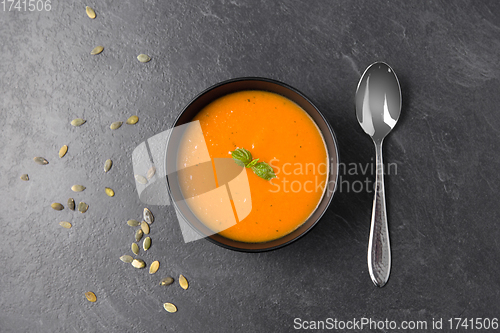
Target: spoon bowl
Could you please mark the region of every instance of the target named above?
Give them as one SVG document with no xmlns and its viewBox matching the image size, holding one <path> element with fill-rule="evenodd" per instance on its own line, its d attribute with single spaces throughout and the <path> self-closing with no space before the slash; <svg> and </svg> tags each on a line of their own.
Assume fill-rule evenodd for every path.
<svg viewBox="0 0 500 333">
<path fill-rule="evenodd" d="M 359 82 L 356 92 L 356 114 L 358 121 L 363 129 L 373 140 L 376 152 L 376 172 L 375 195 L 373 203 L 370 233 L 368 249 L 368 265 L 370 277 L 376 286 L 382 287 L 388 282 L 391 266 L 391 253 L 385 201 L 384 174 L 382 152 L 382 144 L 384 139 L 396 125 L 401 112 L 401 91 L 399 81 L 393 69 L 384 62 L 375 62 L 366 69 Z"/>
<path fill-rule="evenodd" d="M 400 116 L 402 99 L 400 85 L 396 75 L 392 68 L 384 62 L 376 62 L 369 66 L 363 74 L 358 84 L 356 95 L 356 114 L 358 121 L 365 132 L 372 137 L 374 141 L 381 141 L 395 126 Z"/>
</svg>

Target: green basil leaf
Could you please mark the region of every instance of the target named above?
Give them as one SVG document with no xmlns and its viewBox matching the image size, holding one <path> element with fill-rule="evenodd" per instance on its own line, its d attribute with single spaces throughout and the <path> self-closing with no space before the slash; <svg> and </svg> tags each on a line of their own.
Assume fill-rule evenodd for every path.
<svg viewBox="0 0 500 333">
<path fill-rule="evenodd" d="M 252 167 L 252 169 L 256 175 L 268 181 L 274 178 L 276 178 L 276 176 L 272 167 L 268 164 L 264 162 L 259 162 Z"/>
<path fill-rule="evenodd" d="M 237 149 L 231 153 L 232 157 L 238 165 L 245 167 L 248 164 L 252 161 L 252 157 L 251 153 L 247 150 L 243 148 L 239 148 Z"/>
</svg>

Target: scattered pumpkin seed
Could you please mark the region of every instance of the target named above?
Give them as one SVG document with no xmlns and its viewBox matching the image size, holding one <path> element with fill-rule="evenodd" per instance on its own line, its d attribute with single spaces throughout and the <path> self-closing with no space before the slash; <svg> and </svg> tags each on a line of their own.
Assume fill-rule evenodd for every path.
<svg viewBox="0 0 500 333">
<path fill-rule="evenodd" d="M 93 8 L 92 8 L 88 6 L 86 6 L 86 12 L 89 18 L 94 19 L 95 19 L 96 15 L 96 14 Z"/>
<path fill-rule="evenodd" d="M 29 179 L 29 178 L 28 174 L 24 174 L 20 176 L 20 179 L 24 181 L 28 181 Z"/>
<path fill-rule="evenodd" d="M 60 222 L 59 221 L 59 225 L 63 227 L 63 228 L 70 229 L 72 227 L 71 223 L 64 221 Z"/>
<path fill-rule="evenodd" d="M 155 261 L 151 263 L 149 270 L 149 274 L 153 274 L 157 272 L 159 268 L 160 263 L 158 262 L 160 261 Z"/>
<path fill-rule="evenodd" d="M 150 231 L 149 224 L 144 221 L 142 221 L 141 224 L 141 228 L 144 234 L 149 234 Z"/>
<path fill-rule="evenodd" d="M 140 248 L 139 250 L 139 246 L 135 243 L 132 243 L 131 248 L 132 252 L 136 255 L 138 255 Z"/>
<path fill-rule="evenodd" d="M 112 166 L 112 161 L 111 159 L 107 159 L 105 162 L 104 167 L 104 172 L 107 173 L 110 169 Z"/>
<path fill-rule="evenodd" d="M 143 236 L 143 231 L 140 229 L 138 229 L 135 234 L 135 238 L 137 242 L 140 241 Z"/>
<path fill-rule="evenodd" d="M 145 267 L 146 265 L 146 264 L 143 260 L 139 259 L 134 259 L 131 264 L 132 264 L 133 267 L 140 269 Z"/>
<path fill-rule="evenodd" d="M 48 164 L 49 163 L 45 158 L 41 157 L 35 157 L 34 160 L 37 164 L 44 165 Z"/>
<path fill-rule="evenodd" d="M 136 220 L 132 219 L 130 220 L 129 221 L 128 219 L 127 224 L 132 227 L 136 227 L 140 225 L 140 222 Z"/>
<path fill-rule="evenodd" d="M 123 123 L 124 122 L 119 121 L 115 121 L 117 122 L 113 122 L 110 126 L 111 131 L 112 130 L 116 130 L 116 129 L 120 128 Z"/>
<path fill-rule="evenodd" d="M 139 119 L 138 116 L 134 115 L 130 117 L 129 117 L 126 122 L 127 124 L 132 125 L 136 124 L 137 123 Z"/>
<path fill-rule="evenodd" d="M 71 125 L 75 127 L 78 127 L 82 125 L 86 122 L 86 120 L 79 118 L 77 118 L 71 121 Z"/>
<path fill-rule="evenodd" d="M 82 213 L 84 213 L 88 210 L 89 206 L 84 202 L 80 202 L 78 206 L 78 210 Z"/>
<path fill-rule="evenodd" d="M 146 251 L 150 248 L 151 244 L 151 239 L 149 236 L 145 238 L 143 242 L 143 247 L 144 251 Z"/>
<path fill-rule="evenodd" d="M 85 293 L 85 297 L 86 297 L 88 301 L 92 302 L 96 302 L 97 298 L 96 300 L 96 295 L 92 292 L 87 292 Z"/>
<path fill-rule="evenodd" d="M 170 303 L 164 303 L 163 306 L 166 311 L 171 313 L 175 313 L 177 310 L 176 306 L 174 304 Z"/>
<path fill-rule="evenodd" d="M 160 281 L 160 286 L 164 286 L 172 284 L 174 281 L 174 280 L 171 276 L 165 278 Z"/>
<path fill-rule="evenodd" d="M 52 203 L 51 206 L 54 210 L 56 210 L 60 211 L 64 209 L 64 206 L 62 204 L 58 203 Z"/>
<path fill-rule="evenodd" d="M 105 189 L 105 193 L 110 197 L 113 197 L 115 195 L 114 191 L 110 188 L 106 187 Z"/>
<path fill-rule="evenodd" d="M 91 55 L 95 55 L 99 54 L 103 51 L 104 47 L 102 46 L 97 46 L 91 51 Z"/>
<path fill-rule="evenodd" d="M 75 209 L 75 202 L 73 198 L 69 198 L 67 204 L 67 205 L 69 209 L 74 211 Z"/>
<path fill-rule="evenodd" d="M 152 166 L 148 171 L 146 176 L 149 181 L 155 174 L 156 172 L 156 170 L 155 166 Z"/>
<path fill-rule="evenodd" d="M 143 176 L 139 175 L 135 175 L 135 178 L 138 183 L 143 184 L 147 184 L 148 180 Z"/>
<path fill-rule="evenodd" d="M 61 158 L 65 156 L 68 150 L 68 146 L 66 145 L 64 145 L 60 148 L 59 153 L 59 157 Z"/>
<path fill-rule="evenodd" d="M 85 186 L 81 185 L 73 185 L 71 188 L 72 191 L 77 192 L 81 192 L 85 190 L 86 188 Z"/>
<path fill-rule="evenodd" d="M 133 259 L 133 257 L 129 255 L 124 255 L 120 257 L 120 260 L 125 263 L 132 263 Z"/>
<path fill-rule="evenodd" d="M 148 208 L 144 208 L 143 214 L 143 218 L 146 223 L 151 224 L 154 222 L 154 217 L 152 213 Z"/>
<path fill-rule="evenodd" d="M 179 277 L 179 283 L 182 288 L 186 290 L 187 290 L 189 285 L 188 286 L 188 282 L 186 278 L 181 274 Z"/>
<path fill-rule="evenodd" d="M 151 59 L 148 55 L 144 54 L 141 54 L 137 56 L 137 59 L 142 63 L 146 63 L 150 61 Z"/>
</svg>

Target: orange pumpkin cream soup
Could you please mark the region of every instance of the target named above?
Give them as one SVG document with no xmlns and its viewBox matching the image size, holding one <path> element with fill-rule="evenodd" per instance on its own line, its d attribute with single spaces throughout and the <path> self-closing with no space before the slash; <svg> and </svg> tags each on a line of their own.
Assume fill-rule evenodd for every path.
<svg viewBox="0 0 500 333">
<path fill-rule="evenodd" d="M 300 107 L 290 100 L 280 95 L 265 91 L 250 90 L 232 93 L 215 100 L 202 109 L 192 121 L 198 121 L 202 133 L 197 140 L 185 135 L 181 140 L 177 158 L 178 171 L 187 166 L 198 166 L 196 160 L 200 158 L 199 145 L 204 142 L 208 150 L 207 160 L 212 162 L 212 169 L 209 163 L 205 163 L 215 175 L 214 190 L 198 195 L 193 195 L 192 189 L 212 186 L 207 179 L 196 174 L 197 167 L 188 168 L 181 178 L 179 184 L 188 206 L 197 218 L 212 231 L 232 240 L 251 243 L 265 242 L 280 238 L 292 232 L 305 222 L 318 206 L 327 186 L 329 168 L 327 151 L 321 132 L 311 117 Z M 239 182 L 238 189 L 230 182 L 228 186 L 222 186 L 224 176 L 216 164 L 223 159 L 239 170 L 240 176 L 236 177 L 232 183 Z M 250 159 L 245 163 L 237 162 L 235 151 L 251 154 Z M 258 164 L 266 170 L 272 172 L 264 175 L 254 167 Z"/>
</svg>

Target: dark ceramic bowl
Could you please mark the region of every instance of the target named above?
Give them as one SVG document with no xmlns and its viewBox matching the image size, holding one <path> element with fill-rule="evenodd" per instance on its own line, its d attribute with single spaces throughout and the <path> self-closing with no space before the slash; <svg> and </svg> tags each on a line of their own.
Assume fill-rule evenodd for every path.
<svg viewBox="0 0 500 333">
<path fill-rule="evenodd" d="M 214 234 L 203 224 L 197 218 L 182 199 L 178 184 L 174 178 L 168 177 L 168 189 L 178 211 L 184 218 L 201 236 L 218 245 L 233 250 L 248 252 L 259 252 L 277 249 L 293 242 L 308 232 L 320 219 L 328 208 L 336 188 L 338 173 L 338 152 L 336 140 L 333 130 L 325 118 L 309 99 L 297 90 L 283 83 L 271 79 L 254 77 L 246 77 L 229 80 L 219 83 L 207 89 L 194 98 L 184 109 L 177 118 L 173 127 L 182 125 L 190 122 L 200 110 L 213 101 L 225 95 L 242 90 L 258 90 L 272 92 L 284 96 L 297 104 L 311 116 L 318 126 L 324 138 L 329 156 L 330 169 L 328 177 L 327 188 L 317 208 L 307 220 L 299 227 L 289 234 L 273 241 L 258 243 L 248 243 L 235 241 L 224 237 L 218 234 Z M 170 138 L 167 145 L 167 156 L 177 156 L 179 141 L 174 139 Z"/>
</svg>

